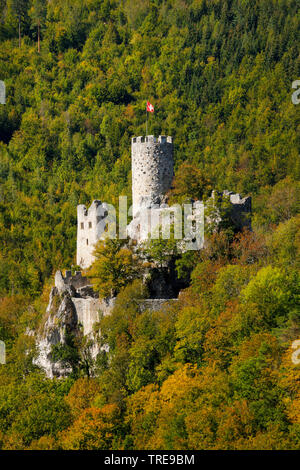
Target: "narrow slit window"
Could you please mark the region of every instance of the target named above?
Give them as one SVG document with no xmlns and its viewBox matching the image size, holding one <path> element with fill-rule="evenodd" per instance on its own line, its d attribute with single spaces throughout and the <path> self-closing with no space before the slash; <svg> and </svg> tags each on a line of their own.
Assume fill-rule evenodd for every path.
<svg viewBox="0 0 300 470">
<path fill-rule="evenodd" d="M 89 228 L 92 228 L 92 222 L 89 222 Z"/>
<path fill-rule="evenodd" d="M 88 244 L 88 239 L 86 239 L 86 243 L 88 246 L 89 242 Z"/>
<path fill-rule="evenodd" d="M 84 223 L 79 224 L 81 225 L 81 229 L 84 229 Z"/>
</svg>

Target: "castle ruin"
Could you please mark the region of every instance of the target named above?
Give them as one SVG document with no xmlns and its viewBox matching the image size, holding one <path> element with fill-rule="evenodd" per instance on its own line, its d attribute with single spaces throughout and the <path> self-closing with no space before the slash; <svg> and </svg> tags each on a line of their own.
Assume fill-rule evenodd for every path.
<svg viewBox="0 0 300 470">
<path fill-rule="evenodd" d="M 71 271 L 66 271 L 65 276 L 58 270 L 55 277 L 55 285 L 51 291 L 47 312 L 48 316 L 41 333 L 36 338 L 39 353 L 34 363 L 43 368 L 49 378 L 66 376 L 70 374 L 70 367 L 66 367 L 62 361 L 53 361 L 52 352 L 53 346 L 59 344 L 67 344 L 67 337 L 70 332 L 76 335 L 83 335 L 91 341 L 91 355 L 94 359 L 100 351 L 95 326 L 103 315 L 109 315 L 114 305 L 115 298 L 101 299 L 93 289 L 88 278 L 83 277 L 79 270 L 73 276 Z M 158 216 L 165 210 L 172 212 L 172 208 L 162 208 L 166 201 L 166 194 L 171 187 L 173 176 L 173 144 L 172 137 L 160 136 L 157 139 L 153 136 L 132 138 L 132 177 L 133 219 L 127 227 L 127 234 L 140 242 L 148 236 L 147 230 L 142 228 L 144 215 L 153 209 Z M 78 205 L 77 210 L 77 263 L 81 268 L 86 269 L 93 263 L 94 257 L 93 253 L 95 245 L 99 239 L 105 238 L 105 226 L 110 206 L 95 199 L 88 210 L 85 205 Z M 140 301 L 140 310 L 150 309 L 157 310 L 171 302 L 175 302 L 182 287 L 171 269 L 170 273 L 167 267 L 158 269 L 154 267 L 151 274 L 151 281 L 149 285 L 149 294 L 150 298 Z M 237 230 L 241 230 L 245 226 L 250 228 L 251 198 L 243 198 L 238 194 L 227 191 L 220 193 L 214 191 L 211 198 L 212 202 L 225 197 L 230 201 L 231 213 L 231 218 Z M 203 205 L 201 201 L 195 201 L 195 208 Z M 221 221 L 220 214 L 216 211 L 217 224 Z"/>
<path fill-rule="evenodd" d="M 166 211 L 172 216 L 172 208 L 165 208 L 166 196 L 171 187 L 174 175 L 173 146 L 173 137 L 161 135 L 157 138 L 152 135 L 145 136 L 133 137 L 131 143 L 132 173 L 132 220 L 127 227 L 127 236 L 139 242 L 144 241 L 148 238 L 149 228 L 153 222 L 148 219 L 154 214 L 149 211 L 154 211 L 159 222 Z M 104 239 L 105 219 L 108 213 L 108 205 L 95 199 L 88 210 L 84 205 L 77 206 L 77 265 L 84 269 L 88 268 L 94 261 L 93 253 L 95 245 L 99 239 Z M 243 198 L 238 194 L 228 191 L 218 192 L 218 197 L 229 199 L 231 206 L 231 219 L 237 230 L 241 230 L 245 227 L 251 228 L 251 197 Z M 203 248 L 203 241 L 196 233 L 197 249 Z M 201 202 L 197 200 L 195 204 L 196 210 L 194 217 L 199 217 L 196 212 L 201 210 Z M 212 192 L 212 201 L 216 200 L 217 191 Z"/>
</svg>

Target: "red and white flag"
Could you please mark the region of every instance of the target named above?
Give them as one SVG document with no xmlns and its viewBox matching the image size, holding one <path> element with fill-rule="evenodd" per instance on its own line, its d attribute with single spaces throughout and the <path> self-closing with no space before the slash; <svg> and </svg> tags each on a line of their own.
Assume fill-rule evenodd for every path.
<svg viewBox="0 0 300 470">
<path fill-rule="evenodd" d="M 147 102 L 147 111 L 153 113 L 154 111 L 154 107 L 148 100 Z"/>
</svg>

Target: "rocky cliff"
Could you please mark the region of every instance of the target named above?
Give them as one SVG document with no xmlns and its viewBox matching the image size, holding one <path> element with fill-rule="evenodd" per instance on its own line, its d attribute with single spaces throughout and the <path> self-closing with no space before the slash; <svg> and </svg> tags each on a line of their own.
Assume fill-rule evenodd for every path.
<svg viewBox="0 0 300 470">
<path fill-rule="evenodd" d="M 93 327 L 100 321 L 100 315 L 109 315 L 114 303 L 114 298 L 106 301 L 99 299 L 97 295 L 89 284 L 87 278 L 82 277 L 78 271 L 73 277 L 68 270 L 65 277 L 62 275 L 61 271 L 57 271 L 55 278 L 55 286 L 52 288 L 47 309 L 47 318 L 42 330 L 37 339 L 38 356 L 35 360 L 35 364 L 43 368 L 49 378 L 66 376 L 71 373 L 71 368 L 60 361 L 53 360 L 53 347 L 59 345 L 67 345 L 68 338 L 71 333 L 75 337 L 79 335 L 83 335 L 90 339 L 92 343 L 91 353 L 93 358 L 98 354 L 99 350 L 96 334 Z"/>
</svg>

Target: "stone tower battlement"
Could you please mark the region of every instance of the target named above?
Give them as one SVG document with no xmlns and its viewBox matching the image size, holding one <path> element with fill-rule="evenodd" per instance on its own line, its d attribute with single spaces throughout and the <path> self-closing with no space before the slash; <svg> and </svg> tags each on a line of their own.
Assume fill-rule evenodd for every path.
<svg viewBox="0 0 300 470">
<path fill-rule="evenodd" d="M 165 136 L 161 135 L 157 138 L 152 135 L 146 136 L 132 137 L 132 147 L 131 151 L 132 159 L 132 176 L 133 218 L 137 215 L 142 208 L 149 208 L 156 204 L 160 204 L 171 186 L 174 174 L 173 167 L 173 138 L 169 136 Z"/>
<path fill-rule="evenodd" d="M 93 252 L 95 244 L 101 237 L 103 233 L 103 229 L 100 223 L 103 218 L 107 215 L 107 205 L 98 200 L 94 200 L 88 210 L 85 205 L 77 205 L 77 265 L 84 269 L 90 266 L 94 260 Z"/>
</svg>

